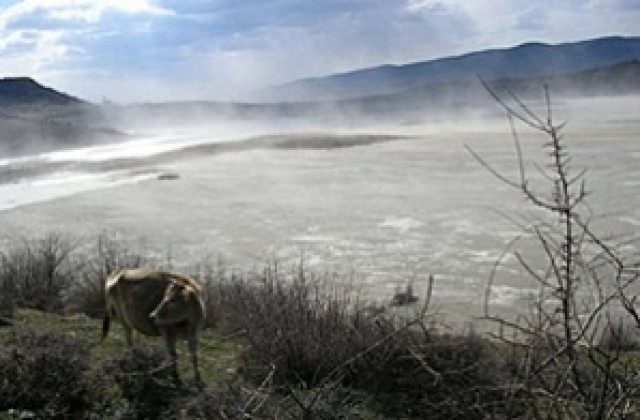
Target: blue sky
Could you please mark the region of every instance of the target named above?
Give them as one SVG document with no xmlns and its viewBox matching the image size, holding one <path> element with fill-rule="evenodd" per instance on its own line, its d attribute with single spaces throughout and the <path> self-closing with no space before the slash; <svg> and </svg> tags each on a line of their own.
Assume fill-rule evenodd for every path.
<svg viewBox="0 0 640 420">
<path fill-rule="evenodd" d="M 610 35 L 640 36 L 640 0 L 252 0 L 0 0 L 0 76 L 31 76 L 43 83 L 89 100 L 98 101 L 104 97 L 121 102 L 154 101 L 172 99 L 217 99 L 240 98 L 251 90 L 304 77 L 323 75 L 387 63 L 397 64 L 431 59 L 488 48 L 505 47 L 529 41 L 564 42 Z"/>
</svg>

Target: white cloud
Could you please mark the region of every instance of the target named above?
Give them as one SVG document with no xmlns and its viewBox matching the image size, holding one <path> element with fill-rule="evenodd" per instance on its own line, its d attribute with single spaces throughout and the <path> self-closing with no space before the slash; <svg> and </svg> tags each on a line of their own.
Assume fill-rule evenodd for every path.
<svg viewBox="0 0 640 420">
<path fill-rule="evenodd" d="M 4 9 L 0 14 L 0 27 L 6 27 L 25 18 L 35 14 L 41 14 L 45 17 L 60 20 L 75 20 L 90 23 L 97 23 L 106 12 L 114 12 L 128 14 L 163 15 L 171 15 L 171 11 L 156 5 L 151 0 L 128 0 L 124 1 L 112 0 L 23 0 Z"/>
<path fill-rule="evenodd" d="M 27 75 L 36 75 L 58 65 L 72 53 L 76 55 L 82 53 L 77 48 L 64 42 L 64 38 L 69 36 L 69 32 L 52 30 L 48 31 L 18 30 L 12 32 L 7 36 L 0 37 L 0 47 L 3 64 L 2 73 L 6 75 L 22 76 Z"/>
<path fill-rule="evenodd" d="M 90 23 L 96 23 L 106 12 L 115 12 L 134 15 L 140 14 L 144 15 L 163 16 L 172 15 L 171 11 L 154 5 L 148 1 L 144 0 L 129 0 L 125 1 L 113 0 L 84 0 L 82 5 L 76 3 L 77 7 L 70 7 L 66 6 L 51 11 L 51 16 L 55 18 L 66 20 L 81 20 Z"/>
<path fill-rule="evenodd" d="M 408 0 L 405 7 L 405 10 L 410 13 L 419 14 L 423 14 L 438 13 L 447 12 L 447 7 L 444 2 L 440 1 L 428 0 Z"/>
<path fill-rule="evenodd" d="M 4 50 L 12 47 L 21 46 L 27 44 L 31 44 L 32 40 L 29 35 L 30 31 L 22 30 L 18 30 L 10 32 L 6 35 L 0 37 L 0 50 Z"/>
<path fill-rule="evenodd" d="M 2 75 L 25 75 L 39 78 L 43 78 L 64 68 L 81 70 L 79 66 L 90 64 L 106 53 L 92 48 L 92 42 L 120 28 L 122 17 L 139 22 L 136 28 L 144 28 L 146 23 L 143 19 L 172 16 L 172 11 L 155 4 L 152 0 L 21 0 L 0 9 L 0 58 L 3 64 L 1 69 Z M 128 28 L 123 28 L 126 33 Z"/>
</svg>

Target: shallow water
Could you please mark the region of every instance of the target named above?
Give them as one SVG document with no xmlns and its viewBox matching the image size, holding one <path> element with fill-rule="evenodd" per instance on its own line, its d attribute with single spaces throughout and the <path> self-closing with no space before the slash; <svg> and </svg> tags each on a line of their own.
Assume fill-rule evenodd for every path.
<svg viewBox="0 0 640 420">
<path fill-rule="evenodd" d="M 433 303 L 449 311 L 479 315 L 489 274 L 509 243 L 524 232 L 513 220 L 526 224 L 543 216 L 517 192 L 495 178 L 464 149 L 468 144 L 494 167 L 509 176 L 518 176 L 513 142 L 506 121 L 485 124 L 475 121 L 395 128 L 399 134 L 412 136 L 384 142 L 340 149 L 252 149 L 155 162 L 151 158 L 128 172 L 99 171 L 90 175 L 98 178 L 99 186 L 86 179 L 87 189 L 103 188 L 38 205 L 30 205 L 0 212 L 0 222 L 5 234 L 55 230 L 91 238 L 103 232 L 116 232 L 120 240 L 172 255 L 175 265 L 188 265 L 206 258 L 221 256 L 228 264 L 241 270 L 260 266 L 273 257 L 288 265 L 303 259 L 307 265 L 359 283 L 366 294 L 383 300 L 411 280 L 417 293 L 424 294 L 429 274 L 436 275 Z M 608 119 L 574 111 L 565 132 L 566 144 L 573 157 L 573 174 L 587 166 L 587 188 L 591 192 L 590 207 L 594 214 L 611 214 L 593 222 L 599 232 L 635 235 L 640 225 L 639 189 L 640 185 L 640 118 L 629 108 L 627 114 Z M 520 307 L 536 289 L 512 256 L 506 255 L 494 283 L 490 302 L 497 307 Z M 522 129 L 521 140 L 533 186 L 545 194 L 550 189 L 529 161 L 539 159 L 543 167 L 548 159 L 542 145 L 546 139 Z M 542 261 L 535 243 L 522 241 L 513 249 L 521 249 L 534 265 Z M 160 182 L 151 174 L 171 171 L 180 175 L 178 180 Z M 37 187 L 46 191 L 58 182 L 54 176 Z M 16 183 L 12 188 L 30 197 L 35 195 Z M 632 242 L 625 250 L 632 255 L 638 252 Z M 69 188 L 64 194 L 76 194 Z M 83 185 L 76 180 L 69 185 Z"/>
</svg>

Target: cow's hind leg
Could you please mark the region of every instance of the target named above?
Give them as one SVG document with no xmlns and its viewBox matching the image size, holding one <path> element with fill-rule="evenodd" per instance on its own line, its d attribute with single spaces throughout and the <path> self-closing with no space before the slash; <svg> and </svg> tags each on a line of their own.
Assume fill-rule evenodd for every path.
<svg viewBox="0 0 640 420">
<path fill-rule="evenodd" d="M 182 384 L 178 372 L 178 367 L 176 347 L 176 337 L 175 332 L 169 331 L 164 331 L 163 334 L 165 340 L 167 353 L 169 360 L 171 372 L 174 382 L 179 388 Z"/>
<path fill-rule="evenodd" d="M 123 327 L 125 332 L 125 338 L 127 343 L 129 347 L 133 346 L 133 331 L 131 327 L 123 323 Z"/>
<path fill-rule="evenodd" d="M 204 388 L 204 382 L 203 382 L 199 371 L 198 360 L 198 337 L 197 332 L 193 332 L 195 333 L 190 334 L 188 338 L 188 342 L 189 350 L 191 358 L 193 371 L 194 373 L 194 377 L 196 384 L 199 388 Z"/>
</svg>

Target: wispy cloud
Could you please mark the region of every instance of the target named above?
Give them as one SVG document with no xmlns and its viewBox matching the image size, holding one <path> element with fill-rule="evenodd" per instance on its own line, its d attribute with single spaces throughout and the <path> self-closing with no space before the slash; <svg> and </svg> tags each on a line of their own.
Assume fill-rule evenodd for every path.
<svg viewBox="0 0 640 420">
<path fill-rule="evenodd" d="M 129 14 L 152 15 L 164 15 L 171 14 L 170 10 L 156 5 L 147 0 L 129 0 L 125 1 L 111 0 L 24 0 L 15 3 L 4 9 L 0 14 L 0 26 L 5 28 L 13 25 L 20 26 L 23 21 L 31 24 L 38 19 L 45 20 L 51 25 L 57 21 L 61 23 L 65 21 L 78 21 L 88 23 L 97 23 L 104 14 L 109 12 Z"/>
<path fill-rule="evenodd" d="M 148 19 L 172 16 L 173 11 L 146 0 L 130 0 L 126 1 L 108 0 L 24 0 L 18 2 L 14 2 L 0 10 L 0 58 L 3 62 L 2 72 L 6 75 L 27 75 L 55 79 L 56 74 L 69 74 L 69 69 L 81 65 L 98 67 L 103 55 L 108 54 L 108 48 L 103 51 L 95 48 L 95 42 L 119 31 L 120 24 L 130 25 L 124 32 L 129 35 L 142 32 Z"/>
<path fill-rule="evenodd" d="M 27 74 L 60 88 L 94 100 L 104 95 L 125 101 L 176 98 L 217 98 L 269 84 L 284 82 L 295 78 L 320 75 L 387 63 L 401 63 L 429 59 L 486 48 L 506 46 L 529 41 L 562 42 L 612 34 L 639 35 L 640 8 L 636 0 L 473 0 L 325 0 L 319 1 L 297 0 L 126 0 L 0 0 L 0 57 L 3 75 Z"/>
</svg>

